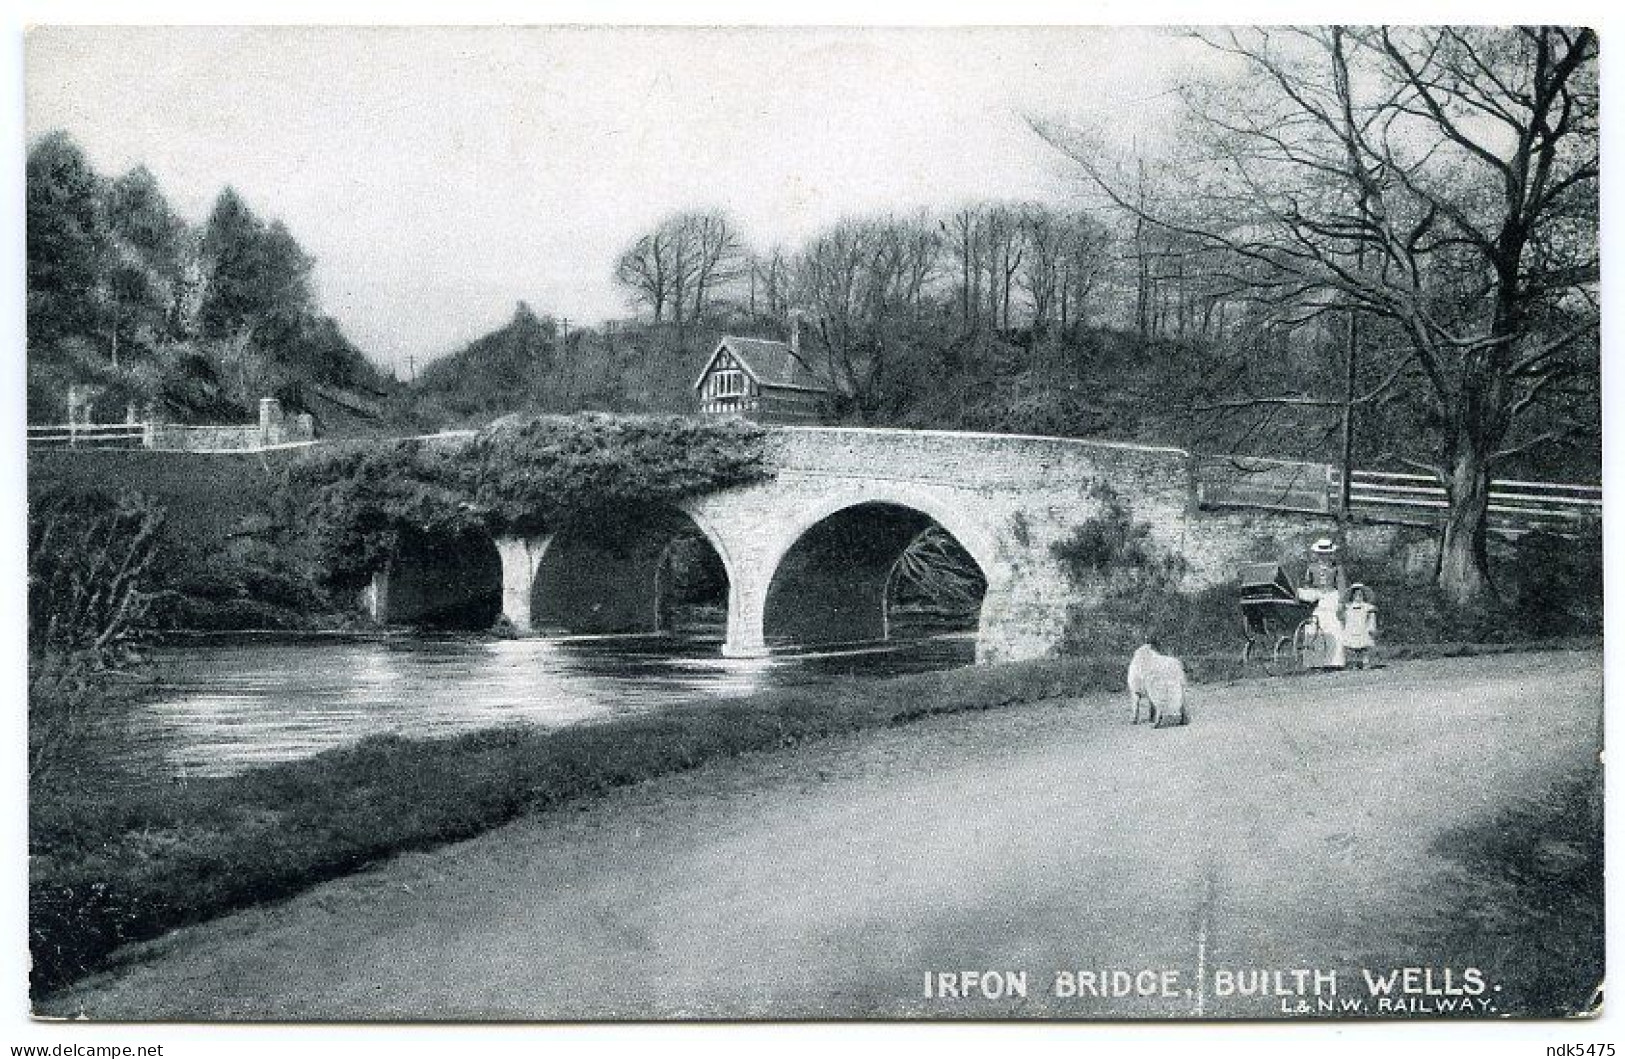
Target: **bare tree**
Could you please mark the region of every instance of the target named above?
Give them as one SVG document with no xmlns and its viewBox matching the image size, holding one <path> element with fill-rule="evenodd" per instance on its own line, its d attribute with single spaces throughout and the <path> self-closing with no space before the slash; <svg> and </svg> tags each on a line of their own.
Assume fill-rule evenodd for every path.
<svg viewBox="0 0 1625 1059">
<path fill-rule="evenodd" d="M 1111 234 L 1106 227 L 1087 214 L 1077 212 L 1064 220 L 1057 264 L 1058 274 L 1057 281 L 1059 323 L 1063 333 L 1087 325 L 1090 300 L 1097 286 L 1110 268 Z"/>
<path fill-rule="evenodd" d="M 790 310 L 790 257 L 782 247 L 775 247 L 763 255 L 751 255 L 747 270 L 749 285 L 749 312 L 752 317 L 782 321 Z"/>
<path fill-rule="evenodd" d="M 1012 280 L 1019 271 L 1026 251 L 1022 211 L 1018 208 L 1004 205 L 994 205 L 984 212 L 984 231 L 985 265 L 988 276 L 989 314 L 995 327 L 1008 332 L 1011 326 L 1010 316 Z"/>
<path fill-rule="evenodd" d="M 1464 606 L 1493 597 L 1486 543 L 1490 475 L 1496 466 L 1535 447 L 1569 439 L 1570 425 L 1518 431 L 1547 400 L 1590 372 L 1589 344 L 1596 334 L 1597 40 L 1592 30 L 1554 27 L 1333 29 L 1238 32 L 1204 38 L 1243 70 L 1238 83 L 1188 92 L 1201 152 L 1159 170 L 1181 189 L 1182 210 L 1149 208 L 1130 181 L 1100 165 L 1098 154 L 1066 131 L 1041 127 L 1135 223 L 1182 235 L 1223 257 L 1238 292 L 1302 323 L 1354 311 L 1384 324 L 1400 339 L 1381 356 L 1381 378 L 1371 392 L 1346 398 L 1351 405 L 1415 377 L 1438 430 L 1432 458 L 1416 460 L 1437 475 L 1449 498 L 1437 583 Z M 1328 408 L 1345 399 L 1283 394 L 1274 404 Z"/>
<path fill-rule="evenodd" d="M 935 239 L 929 238 L 929 228 L 922 219 L 880 218 L 842 221 L 809 243 L 794 260 L 795 303 L 806 308 L 819 334 L 830 380 L 862 418 L 868 411 L 868 401 L 883 370 L 894 338 L 894 325 L 910 321 L 934 266 Z"/>
<path fill-rule="evenodd" d="M 880 351 L 873 348 L 874 275 L 871 265 L 880 260 L 872 224 L 846 220 L 812 241 L 797 257 L 795 265 L 796 301 L 808 308 L 819 333 L 828 368 L 829 379 L 847 399 L 861 406 L 861 396 L 880 367 Z"/>
<path fill-rule="evenodd" d="M 687 277 L 693 292 L 691 319 L 698 320 L 704 317 L 718 293 L 726 285 L 744 275 L 746 263 L 734 228 L 726 216 L 718 211 L 712 210 L 685 214 L 678 219 L 679 242 L 687 251 L 684 260 L 692 262 L 691 276 Z"/>
<path fill-rule="evenodd" d="M 1041 333 L 1047 329 L 1056 310 L 1061 274 L 1061 262 L 1065 253 L 1068 232 L 1065 219 L 1046 205 L 1030 203 L 1021 210 L 1021 223 L 1026 251 L 1025 266 L 1021 268 L 1019 282 L 1030 304 L 1034 331 Z"/>
<path fill-rule="evenodd" d="M 618 282 L 628 288 L 634 301 L 647 307 L 658 324 L 663 320 L 666 308 L 673 302 L 674 269 L 673 254 L 669 232 L 662 226 L 638 239 L 617 261 L 615 274 Z"/>
<path fill-rule="evenodd" d="M 906 218 L 892 220 L 888 224 L 898 257 L 898 272 L 899 296 L 907 305 L 916 324 L 923 317 L 928 293 L 941 272 L 943 243 L 939 228 L 922 212 Z"/>
<path fill-rule="evenodd" d="M 984 234 L 984 209 L 977 204 L 960 208 L 945 222 L 941 223 L 941 229 L 950 247 L 953 263 L 960 275 L 959 292 L 962 325 L 968 331 L 978 326 L 980 309 L 979 278 L 979 265 Z"/>
<path fill-rule="evenodd" d="M 639 238 L 617 261 L 616 279 L 628 289 L 634 301 L 648 308 L 657 323 L 664 320 L 669 309 L 671 320 L 680 326 L 705 314 L 722 289 L 744 275 L 744 260 L 736 231 L 728 217 L 717 210 L 683 212 L 668 218 L 650 232 Z"/>
</svg>

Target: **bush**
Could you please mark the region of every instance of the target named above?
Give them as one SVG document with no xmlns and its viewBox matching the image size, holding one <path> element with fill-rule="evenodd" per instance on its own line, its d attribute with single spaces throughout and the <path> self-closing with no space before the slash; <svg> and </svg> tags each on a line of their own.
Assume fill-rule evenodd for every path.
<svg viewBox="0 0 1625 1059">
<path fill-rule="evenodd" d="M 358 587 L 401 548 L 403 535 L 414 532 L 459 536 L 481 528 L 482 521 L 470 504 L 474 487 L 472 468 L 454 452 L 413 439 L 323 450 L 290 463 L 283 484 L 289 507 L 299 512 L 298 521 L 327 582 L 344 588 Z"/>
<path fill-rule="evenodd" d="M 283 488 L 330 583 L 352 588 L 389 562 L 412 537 L 452 538 L 473 534 L 538 534 L 575 519 L 595 518 L 612 509 L 674 500 L 766 478 L 765 430 L 745 421 L 705 422 L 683 417 L 632 417 L 590 414 L 500 420 L 460 447 L 413 440 L 378 442 L 314 454 L 291 464 Z"/>
<path fill-rule="evenodd" d="M 141 635 L 150 601 L 144 580 L 156 553 L 165 513 L 161 507 L 139 494 L 48 494 L 30 505 L 28 549 L 28 630 L 30 655 L 86 653 L 103 662 L 122 652 Z"/>
<path fill-rule="evenodd" d="M 58 772 L 85 745 L 100 716 L 117 711 L 120 697 L 109 692 L 107 673 L 133 661 L 150 628 L 153 598 L 148 581 L 165 515 L 162 508 L 140 494 L 48 493 L 31 503 L 28 515 L 28 686 L 30 779 L 37 782 Z"/>
<path fill-rule="evenodd" d="M 676 416 L 633 417 L 588 413 L 569 417 L 542 417 L 517 421 L 501 421 L 477 435 L 466 457 L 473 464 L 477 507 L 487 512 L 489 529 L 519 533 L 543 532 L 570 518 L 604 509 L 670 501 L 768 478 L 765 450 L 766 431 L 745 420 L 708 421 Z"/>
<path fill-rule="evenodd" d="M 1384 642 L 1427 643 L 1460 642 L 1493 644 L 1592 636 L 1602 632 L 1602 544 L 1598 530 L 1582 530 L 1577 539 L 1544 532 L 1527 533 L 1492 555 L 1492 569 L 1501 599 L 1467 611 L 1447 599 L 1434 585 L 1409 583 L 1398 573 L 1368 579 L 1376 594 Z M 1397 570 L 1400 563 L 1383 564 L 1386 569 Z"/>
<path fill-rule="evenodd" d="M 1502 589 L 1510 596 L 1510 608 L 1518 627 L 1535 636 L 1557 636 L 1602 630 L 1603 550 L 1600 525 L 1583 528 L 1577 541 L 1541 531 L 1522 535 L 1514 545 L 1512 561 L 1504 568 Z"/>
<path fill-rule="evenodd" d="M 164 590 L 154 604 L 155 619 L 160 627 L 186 629 L 302 628 L 318 615 L 330 623 L 335 612 L 341 609 L 317 581 L 315 566 L 294 541 L 285 540 L 282 533 L 263 536 L 244 535 L 230 537 L 216 549 L 187 549 L 166 556 Z"/>
<path fill-rule="evenodd" d="M 1170 639 L 1181 627 L 1187 634 L 1196 631 L 1188 603 L 1177 591 L 1187 569 L 1184 558 L 1153 541 L 1148 524 L 1137 522 L 1119 496 L 1107 486 L 1097 485 L 1092 493 L 1102 504 L 1100 512 L 1076 527 L 1070 535 L 1051 545 L 1051 554 L 1079 598 L 1070 606 L 1061 650 L 1066 653 L 1119 653 L 1140 643 Z"/>
<path fill-rule="evenodd" d="M 1078 597 L 1070 609 L 1061 651 L 1071 654 L 1123 652 L 1150 640 L 1180 654 L 1229 653 L 1239 650 L 1241 639 L 1238 588 L 1232 581 L 1188 593 L 1179 587 L 1185 572 L 1184 560 L 1155 543 L 1146 524 L 1135 522 L 1130 511 L 1112 491 L 1101 486 L 1102 510 L 1052 547 L 1051 552 Z M 1371 573 L 1357 575 L 1375 595 L 1384 654 L 1397 645 L 1494 645 L 1582 638 L 1602 633 L 1602 547 L 1599 527 L 1582 527 L 1578 538 L 1535 531 L 1521 536 L 1493 563 L 1502 601 L 1468 612 L 1448 600 L 1435 586 L 1408 581 L 1398 552 L 1371 564 Z M 1279 541 L 1260 535 L 1248 550 L 1257 555 L 1283 555 L 1288 551 Z"/>
</svg>

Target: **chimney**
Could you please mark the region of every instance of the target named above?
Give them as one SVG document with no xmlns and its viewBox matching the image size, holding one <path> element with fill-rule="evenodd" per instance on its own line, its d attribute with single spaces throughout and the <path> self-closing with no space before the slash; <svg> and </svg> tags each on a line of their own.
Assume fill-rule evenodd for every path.
<svg viewBox="0 0 1625 1059">
<path fill-rule="evenodd" d="M 789 347 L 792 357 L 800 358 L 800 334 L 803 312 L 798 309 L 789 310 L 788 318 L 789 328 Z"/>
</svg>

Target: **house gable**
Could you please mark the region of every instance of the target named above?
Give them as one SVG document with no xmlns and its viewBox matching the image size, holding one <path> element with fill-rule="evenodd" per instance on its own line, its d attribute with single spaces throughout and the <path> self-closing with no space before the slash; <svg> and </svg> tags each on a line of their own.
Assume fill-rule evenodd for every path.
<svg viewBox="0 0 1625 1059">
<path fill-rule="evenodd" d="M 697 391 L 702 386 L 705 380 L 713 371 L 737 368 L 744 371 L 759 387 L 763 382 L 751 365 L 731 346 L 731 337 L 724 337 L 719 343 L 691 388 Z"/>
<path fill-rule="evenodd" d="M 729 360 L 727 367 L 742 370 L 757 387 L 764 389 L 787 390 L 821 394 L 833 392 L 833 388 L 822 379 L 808 363 L 793 353 L 788 343 L 775 340 L 726 336 L 721 339 L 693 387 L 697 391 L 709 375 L 724 368 L 722 362 L 725 358 Z"/>
</svg>

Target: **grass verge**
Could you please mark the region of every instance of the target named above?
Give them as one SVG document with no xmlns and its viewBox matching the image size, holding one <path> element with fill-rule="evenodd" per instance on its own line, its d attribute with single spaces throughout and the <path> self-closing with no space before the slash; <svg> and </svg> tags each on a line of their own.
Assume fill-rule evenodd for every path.
<svg viewBox="0 0 1625 1059">
<path fill-rule="evenodd" d="M 1051 659 L 865 681 L 850 680 L 793 688 L 554 730 L 514 727 L 433 740 L 376 737 L 305 759 L 220 778 L 132 785 L 64 782 L 35 786 L 31 796 L 30 927 L 32 993 L 37 1000 L 102 967 L 119 947 L 254 904 L 281 899 L 389 856 L 474 836 L 517 817 L 725 757 L 785 747 L 860 729 L 900 725 L 929 715 L 985 710 L 1123 687 L 1121 657 Z M 1191 658 L 1192 679 L 1209 683 L 1264 674 L 1227 657 Z M 1412 658 L 1475 653 L 1469 644 L 1408 649 Z"/>
<path fill-rule="evenodd" d="M 1459 906 L 1465 922 L 1452 925 L 1478 949 L 1499 950 L 1522 968 L 1516 977 L 1521 995 L 1505 997 L 1507 1008 L 1548 1018 L 1599 1014 L 1604 976 L 1604 885 L 1603 770 L 1599 761 L 1546 790 L 1536 791 L 1480 825 L 1452 830 L 1438 838 L 1434 850 L 1464 868 Z"/>
<path fill-rule="evenodd" d="M 518 816 L 733 755 L 774 749 L 859 729 L 900 724 L 927 714 L 991 708 L 1118 686 L 1122 668 L 1118 661 L 1054 660 L 924 674 L 870 682 L 840 681 L 559 729 L 503 728 L 432 741 L 379 736 L 309 758 L 228 777 L 162 784 L 35 787 L 31 798 L 30 925 L 32 994 L 38 999 L 101 967 L 117 947 L 250 905 L 284 898 L 322 881 L 350 873 L 389 855 L 473 836 Z"/>
</svg>

